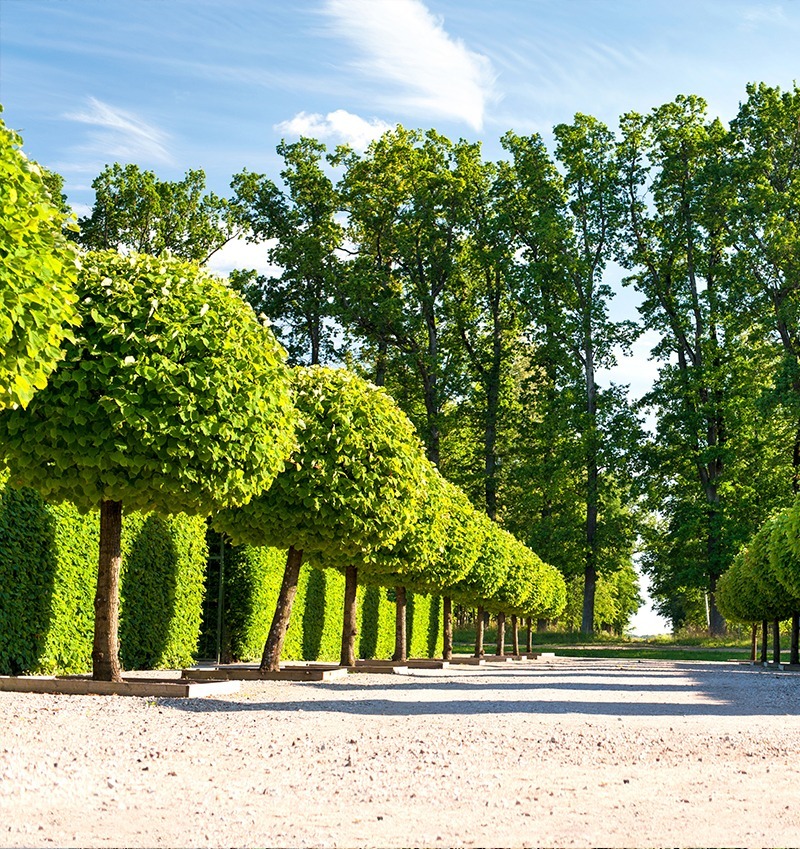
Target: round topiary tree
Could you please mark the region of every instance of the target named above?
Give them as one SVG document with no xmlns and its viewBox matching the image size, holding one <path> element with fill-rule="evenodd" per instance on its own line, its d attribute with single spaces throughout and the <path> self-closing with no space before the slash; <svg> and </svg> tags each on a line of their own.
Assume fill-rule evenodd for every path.
<svg viewBox="0 0 800 849">
<path fill-rule="evenodd" d="M 36 390 L 42 389 L 63 353 L 61 343 L 78 320 L 74 287 L 77 275 L 77 251 L 63 233 L 68 218 L 54 202 L 47 184 L 46 175 L 37 164 L 27 159 L 21 149 L 22 139 L 0 120 L 0 409 L 12 406 L 26 406 Z"/>
<path fill-rule="evenodd" d="M 476 531 L 482 538 L 480 552 L 474 566 L 451 590 L 452 597 L 463 604 L 477 607 L 475 658 L 484 655 L 484 613 L 487 605 L 495 595 L 505 580 L 509 569 L 508 535 L 484 514 L 477 512 L 472 517 L 477 526 Z"/>
<path fill-rule="evenodd" d="M 100 549 L 95 610 L 93 674 L 99 680 L 122 680 L 118 654 L 118 592 L 122 509 L 205 515 L 231 504 L 243 504 L 270 484 L 294 445 L 294 414 L 282 349 L 245 303 L 223 283 L 191 263 L 168 258 L 102 252 L 84 255 L 77 285 L 81 322 L 48 386 L 35 395 L 27 410 L 10 409 L 0 413 L 0 438 L 14 484 L 36 487 L 46 499 L 71 501 L 83 510 L 100 507 Z"/>
<path fill-rule="evenodd" d="M 474 520 L 475 511 L 464 493 L 443 478 L 436 467 L 426 461 L 426 484 L 420 505 L 418 519 L 395 545 L 370 553 L 365 569 L 369 572 L 371 581 L 396 588 L 396 641 L 394 659 L 400 661 L 406 660 L 405 624 L 406 620 L 406 589 L 422 593 L 445 594 L 445 600 L 449 599 L 449 588 L 458 582 L 475 566 L 483 536 Z M 448 616 L 445 612 L 444 618 L 445 632 L 444 659 L 452 652 L 452 632 L 447 632 Z"/>
<path fill-rule="evenodd" d="M 320 563 L 344 568 L 346 577 L 345 600 L 345 629 L 351 646 L 355 636 L 356 566 L 371 552 L 394 544 L 415 520 L 423 479 L 423 451 L 411 423 L 387 394 L 346 370 L 315 366 L 294 369 L 294 400 L 300 417 L 297 449 L 269 490 L 242 508 L 223 510 L 214 518 L 215 527 L 229 535 L 234 542 L 288 548 L 287 562 L 276 609 L 260 665 L 263 671 L 277 671 L 304 552 L 319 554 Z"/>
</svg>

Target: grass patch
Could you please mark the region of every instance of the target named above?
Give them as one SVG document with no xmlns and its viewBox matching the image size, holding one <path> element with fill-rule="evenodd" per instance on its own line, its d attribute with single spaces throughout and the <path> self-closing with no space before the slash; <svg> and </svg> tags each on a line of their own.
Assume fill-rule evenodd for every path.
<svg viewBox="0 0 800 849">
<path fill-rule="evenodd" d="M 646 639 L 623 637 L 601 633 L 586 635 L 578 633 L 538 632 L 533 634 L 533 650 L 553 651 L 557 656 L 642 659 L 723 661 L 745 661 L 750 659 L 750 644 L 749 633 L 737 633 L 715 638 L 699 636 L 695 634 L 662 635 Z M 454 652 L 461 654 L 471 654 L 474 650 L 474 632 L 470 629 L 459 629 L 454 632 Z M 496 642 L 496 629 L 486 629 L 485 642 L 487 653 L 491 653 Z M 520 629 L 520 649 L 525 651 L 525 631 Z M 788 651 L 790 639 L 786 635 L 782 640 L 784 650 Z M 506 639 L 506 653 L 511 653 L 511 643 Z"/>
</svg>

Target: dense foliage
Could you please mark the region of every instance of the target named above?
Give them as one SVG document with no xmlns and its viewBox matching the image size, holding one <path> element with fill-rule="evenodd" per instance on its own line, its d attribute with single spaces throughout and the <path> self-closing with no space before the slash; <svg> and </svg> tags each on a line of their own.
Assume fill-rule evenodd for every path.
<svg viewBox="0 0 800 849">
<path fill-rule="evenodd" d="M 614 129 L 585 114 L 555 128 L 552 154 L 540 135 L 504 135 L 505 161 L 485 162 L 478 144 L 451 141 L 434 131 L 392 129 L 361 153 L 306 139 L 280 145 L 281 180 L 244 171 L 234 178 L 230 214 L 282 269 L 271 279 L 244 272 L 233 277 L 244 295 L 276 323 L 297 362 L 342 362 L 384 387 L 417 428 L 429 460 L 498 526 L 510 532 L 569 579 L 565 622 L 623 630 L 638 601 L 631 568 L 636 541 L 658 605 L 678 625 L 694 622 L 719 631 L 725 626 L 716 604 L 717 583 L 735 561 L 739 550 L 770 516 L 789 506 L 800 488 L 800 289 L 798 281 L 800 88 L 784 91 L 762 83 L 751 85 L 729 127 L 709 113 L 703 98 L 686 95 L 644 113 L 626 113 Z M 503 539 L 460 507 L 451 514 L 464 524 L 448 531 L 450 495 L 416 477 L 417 497 L 403 506 L 392 534 L 366 532 L 378 480 L 396 484 L 376 451 L 375 476 L 329 459 L 370 450 L 364 443 L 334 444 L 351 425 L 323 406 L 301 419 L 318 448 L 290 464 L 270 498 L 230 531 L 241 539 L 301 546 L 387 580 L 430 587 L 471 604 L 489 603 L 500 592 L 507 606 L 538 595 L 523 580 L 539 566 L 520 568 Z M 640 337 L 659 369 L 654 385 L 637 399 L 606 372 Z M 773 573 L 793 592 L 796 529 L 784 515 L 772 545 Z M 619 272 L 638 297 L 638 321 L 616 321 L 611 282 Z M 110 169 L 101 183 L 120 187 L 120 206 L 129 206 L 136 173 Z M 484 539 L 472 567 L 469 540 Z M 152 198 L 156 179 L 140 183 Z M 415 510 L 429 518 L 415 527 Z"/>
<path fill-rule="evenodd" d="M 48 504 L 33 490 L 4 487 L 0 495 L 0 673 L 80 673 L 91 668 L 94 587 L 97 574 L 98 512 L 80 514 L 72 504 Z M 206 560 L 205 524 L 201 518 L 180 516 L 164 517 L 131 513 L 126 518 L 123 540 L 125 563 L 121 581 L 121 654 L 125 668 L 173 668 L 192 663 L 196 659 Z"/>
<path fill-rule="evenodd" d="M 227 503 L 243 502 L 271 482 L 291 449 L 293 416 L 281 351 L 268 330 L 258 324 L 249 308 L 222 284 L 193 265 L 178 260 L 102 252 L 84 256 L 78 287 L 81 325 L 67 344 L 65 358 L 45 391 L 40 392 L 26 410 L 8 410 L 0 415 L 0 435 L 14 483 L 35 486 L 46 498 L 71 501 L 83 510 L 98 506 L 102 500 L 122 501 L 128 510 L 164 509 L 204 514 Z"/>
<path fill-rule="evenodd" d="M 0 120 L 0 409 L 15 405 L 27 406 L 35 391 L 43 388 L 63 353 L 60 343 L 69 335 L 71 326 L 77 323 L 75 284 L 78 264 L 77 252 L 68 240 L 64 230 L 69 221 L 61 208 L 60 199 L 52 196 L 49 178 L 38 165 L 28 159 L 21 150 L 22 139 Z"/>
</svg>

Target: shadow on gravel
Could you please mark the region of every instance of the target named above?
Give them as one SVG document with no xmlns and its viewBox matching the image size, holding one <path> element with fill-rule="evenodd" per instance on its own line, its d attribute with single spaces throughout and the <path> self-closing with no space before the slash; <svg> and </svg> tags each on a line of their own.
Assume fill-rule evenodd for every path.
<svg viewBox="0 0 800 849">
<path fill-rule="evenodd" d="M 313 697 L 304 700 L 274 701 L 275 689 L 270 689 L 271 700 L 261 700 L 257 689 L 240 701 L 218 699 L 160 700 L 162 704 L 178 710 L 196 713 L 227 711 L 284 713 L 305 712 L 334 713 L 361 716 L 405 716 L 451 715 L 455 716 L 577 714 L 592 716 L 718 717 L 723 716 L 800 716 L 800 678 L 754 671 L 748 667 L 715 668 L 676 664 L 669 669 L 674 682 L 653 681 L 652 669 L 598 669 L 592 672 L 567 668 L 537 670 L 535 675 L 494 673 L 471 674 L 469 680 L 419 677 L 415 679 L 381 678 L 380 683 L 343 682 L 288 684 L 315 691 Z M 563 680 L 589 675 L 603 679 L 613 677 L 612 681 Z M 575 693 L 574 699 L 552 697 L 554 693 L 562 694 Z"/>
</svg>

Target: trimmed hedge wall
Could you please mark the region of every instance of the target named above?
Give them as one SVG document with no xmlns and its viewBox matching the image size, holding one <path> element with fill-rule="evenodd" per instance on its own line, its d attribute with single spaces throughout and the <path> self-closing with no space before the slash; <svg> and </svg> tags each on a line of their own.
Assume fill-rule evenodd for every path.
<svg viewBox="0 0 800 849">
<path fill-rule="evenodd" d="M 74 673 L 90 671 L 94 616 L 93 603 L 96 579 L 99 521 L 97 513 L 81 514 L 72 504 L 47 504 L 33 489 L 0 489 L 0 674 L 41 673 Z M 207 556 L 204 519 L 180 515 L 172 517 L 131 513 L 123 517 L 123 569 L 120 592 L 120 641 L 122 662 L 125 668 L 167 668 L 190 664 L 196 654 Z"/>
<path fill-rule="evenodd" d="M 226 661 L 236 660 L 249 661 L 260 660 L 274 611 L 286 561 L 286 552 L 275 548 L 225 545 L 222 657 Z M 310 562 L 303 563 L 282 657 L 286 660 L 316 660 L 338 662 L 340 657 L 344 591 L 344 576 L 336 570 L 315 568 Z M 357 654 L 363 658 L 389 659 L 394 651 L 395 608 L 393 590 L 375 586 L 358 586 L 358 632 Z M 441 599 L 408 592 L 408 636 L 409 656 L 428 657 L 440 655 L 442 650 Z M 214 657 L 216 652 L 217 606 L 219 573 L 218 561 L 212 556 L 207 579 L 208 595 L 205 603 L 201 647 L 203 656 Z M 210 531 L 208 536 L 209 548 L 213 555 L 219 548 L 220 538 L 216 532 Z"/>
</svg>

